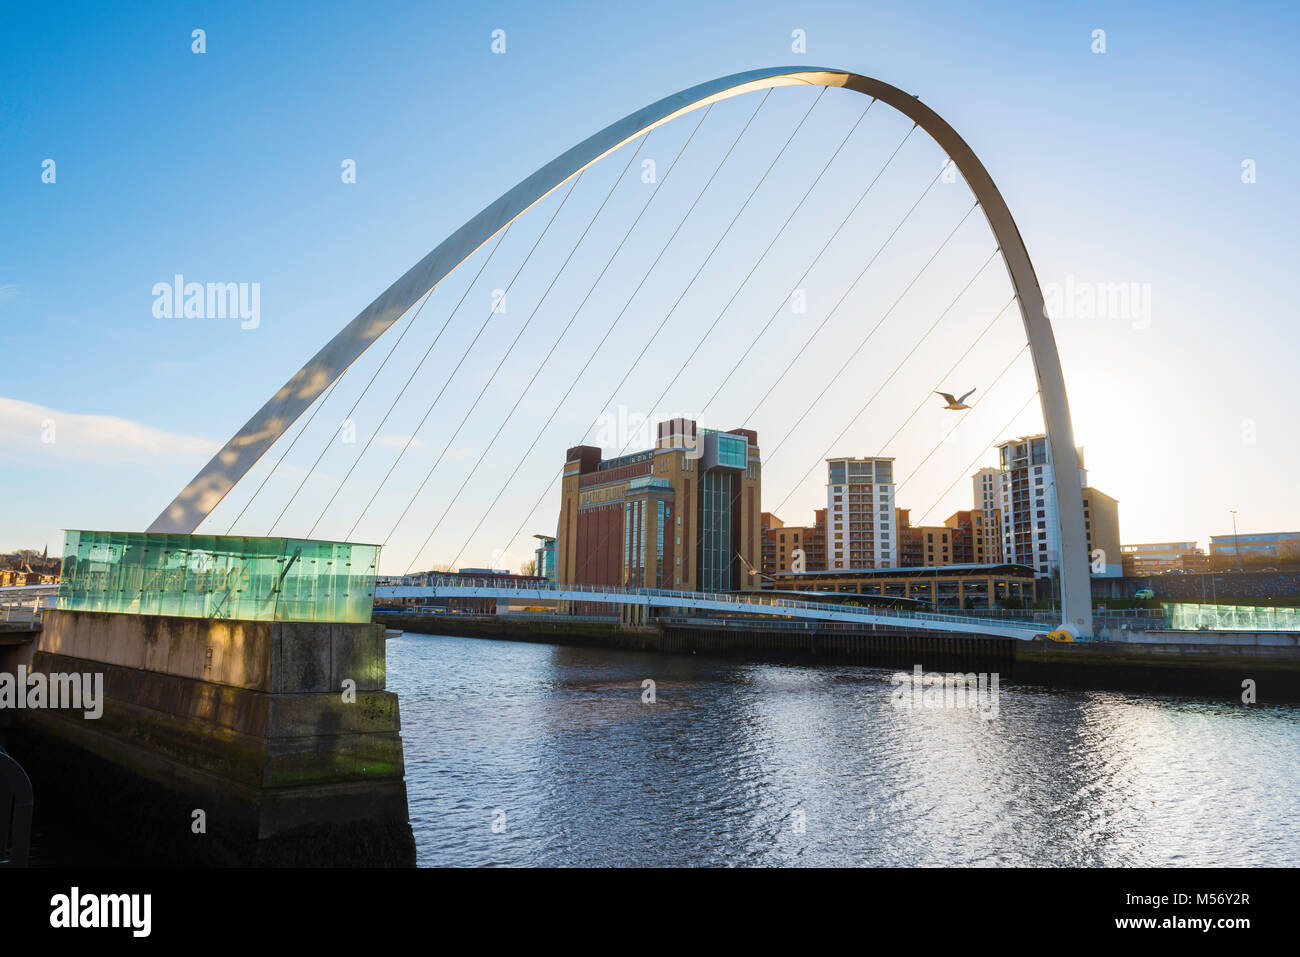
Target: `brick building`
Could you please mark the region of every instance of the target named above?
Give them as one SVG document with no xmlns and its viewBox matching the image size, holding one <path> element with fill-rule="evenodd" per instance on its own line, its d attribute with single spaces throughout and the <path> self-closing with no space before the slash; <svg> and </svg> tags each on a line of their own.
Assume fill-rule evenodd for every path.
<svg viewBox="0 0 1300 957">
<path fill-rule="evenodd" d="M 606 460 L 595 446 L 572 447 L 566 455 L 556 549 L 556 581 L 699 591 L 722 591 L 760 587 L 755 573 L 762 563 L 762 530 L 760 510 L 761 464 L 756 432 L 742 428 L 724 432 L 696 428 L 695 421 L 679 418 L 660 423 L 655 448 Z"/>
</svg>

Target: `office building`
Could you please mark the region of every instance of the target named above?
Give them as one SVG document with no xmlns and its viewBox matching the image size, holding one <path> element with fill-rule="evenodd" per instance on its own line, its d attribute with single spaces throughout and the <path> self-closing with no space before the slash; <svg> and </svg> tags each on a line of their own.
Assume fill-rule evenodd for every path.
<svg viewBox="0 0 1300 957">
<path fill-rule="evenodd" d="M 539 544 L 535 551 L 535 560 L 534 575 L 552 581 L 556 581 L 556 541 L 555 537 L 535 533 L 534 537 L 539 540 Z"/>
<path fill-rule="evenodd" d="M 1173 542 L 1121 545 L 1121 555 L 1126 575 L 1147 576 L 1167 573 L 1172 571 L 1187 572 L 1198 572 L 1204 570 L 1206 557 L 1195 541 Z"/>
<path fill-rule="evenodd" d="M 1271 559 L 1294 561 L 1300 558 L 1300 532 L 1275 532 L 1271 533 L 1243 533 L 1212 536 L 1210 540 L 1210 558 L 1224 557 L 1239 558 L 1244 562 L 1252 559 L 1254 564 Z"/>
</svg>

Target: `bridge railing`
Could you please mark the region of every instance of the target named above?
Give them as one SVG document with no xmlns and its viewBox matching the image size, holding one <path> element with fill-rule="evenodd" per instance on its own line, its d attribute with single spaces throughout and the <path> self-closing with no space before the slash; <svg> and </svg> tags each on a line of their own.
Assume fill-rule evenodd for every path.
<svg viewBox="0 0 1300 957">
<path fill-rule="evenodd" d="M 819 621 L 808 619 L 765 619 L 758 625 L 752 620 L 687 616 L 657 616 L 653 619 L 656 624 L 670 626 L 700 627 L 724 630 L 748 631 L 756 628 L 770 630 L 805 632 L 823 635 L 834 634 L 859 635 L 863 633 L 864 623 L 837 621 Z M 885 627 L 895 631 L 900 627 L 896 624 Z"/>
<path fill-rule="evenodd" d="M 10 622 L 34 624 L 42 620 L 42 614 L 45 609 L 54 607 L 57 599 L 57 586 L 45 585 L 11 586 L 0 588 L 0 622 Z"/>
<path fill-rule="evenodd" d="M 534 593 L 541 597 L 547 592 L 555 592 L 600 595 L 595 600 L 608 601 L 610 595 L 625 595 L 629 597 L 654 597 L 664 599 L 680 599 L 684 608 L 702 602 L 732 604 L 739 608 L 757 605 L 771 608 L 881 616 L 892 619 L 903 619 L 941 623 L 988 624 L 988 617 L 912 610 L 880 609 L 867 606 L 852 606 L 777 597 L 769 593 L 757 592 L 738 594 L 642 588 L 581 583 L 560 583 L 545 581 L 522 583 L 495 577 L 472 578 L 434 575 L 428 577 L 428 585 L 415 587 L 503 590 Z M 1027 619 L 1008 619 L 1005 624 L 1032 629 L 1043 627 L 1040 623 Z"/>
</svg>

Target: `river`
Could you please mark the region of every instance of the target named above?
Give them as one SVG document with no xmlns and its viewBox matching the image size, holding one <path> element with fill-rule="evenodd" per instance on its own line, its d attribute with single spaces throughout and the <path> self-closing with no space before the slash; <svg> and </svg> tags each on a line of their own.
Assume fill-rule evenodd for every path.
<svg viewBox="0 0 1300 957">
<path fill-rule="evenodd" d="M 1295 824 L 1300 783 L 1300 709 L 1190 699 L 999 685 L 996 708 L 899 708 L 895 671 L 857 666 L 800 666 L 411 634 L 387 641 L 388 688 L 399 693 L 409 802 L 420 866 L 682 866 L 713 865 L 878 866 L 988 865 L 993 866 L 1290 865 L 1300 864 L 1300 830 Z M 654 681 L 654 703 L 642 702 L 644 680 Z"/>
</svg>

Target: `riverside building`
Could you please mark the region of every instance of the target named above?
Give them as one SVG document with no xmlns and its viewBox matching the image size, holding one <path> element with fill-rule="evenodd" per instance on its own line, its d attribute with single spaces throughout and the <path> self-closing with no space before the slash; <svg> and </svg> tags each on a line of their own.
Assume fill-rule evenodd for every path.
<svg viewBox="0 0 1300 957">
<path fill-rule="evenodd" d="M 604 460 L 600 448 L 582 445 L 568 450 L 563 475 L 561 507 L 556 538 L 556 579 L 561 582 L 704 591 L 725 591 L 760 588 L 757 572 L 762 562 L 761 463 L 756 432 L 742 428 L 724 432 L 698 428 L 694 420 L 678 418 L 659 423 L 655 448 Z"/>
</svg>

